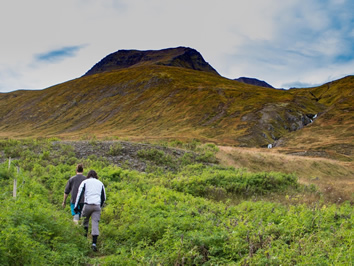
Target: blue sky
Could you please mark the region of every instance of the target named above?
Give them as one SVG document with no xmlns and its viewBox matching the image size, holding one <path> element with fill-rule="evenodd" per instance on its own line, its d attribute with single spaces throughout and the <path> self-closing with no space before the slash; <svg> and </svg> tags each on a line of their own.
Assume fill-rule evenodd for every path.
<svg viewBox="0 0 354 266">
<path fill-rule="evenodd" d="M 203 56 L 222 76 L 233 79 L 243 76 L 261 79 L 278 88 L 303 87 L 319 85 L 354 73 L 354 1 L 348 0 L 208 0 L 65 0 L 58 1 L 37 0 L 13 0 L 0 2 L 0 29 L 2 34 L 0 44 L 0 93 L 22 89 L 43 89 L 81 76 L 105 56 L 120 49 L 154 50 L 172 47 L 185 46 L 198 50 Z"/>
</svg>

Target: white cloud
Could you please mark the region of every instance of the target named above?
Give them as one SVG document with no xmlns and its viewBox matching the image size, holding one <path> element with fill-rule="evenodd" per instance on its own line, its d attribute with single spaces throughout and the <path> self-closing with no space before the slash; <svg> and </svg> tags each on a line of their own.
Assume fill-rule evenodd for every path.
<svg viewBox="0 0 354 266">
<path fill-rule="evenodd" d="M 105 56 L 120 49 L 158 49 L 181 46 L 187 46 L 197 49 L 210 64 L 221 74 L 230 78 L 242 76 L 255 77 L 266 81 L 277 88 L 295 82 L 310 84 L 317 84 L 352 73 L 352 65 L 354 54 L 354 22 L 352 13 L 354 2 L 347 0 L 317 0 L 311 1 L 289 0 L 250 0 L 246 1 L 234 0 L 182 0 L 178 1 L 166 0 L 64 0 L 60 1 L 32 0 L 15 0 L 0 2 L 0 29 L 2 33 L 2 39 L 0 43 L 0 92 L 25 88 L 43 88 L 81 76 L 96 63 Z M 64 47 L 81 47 L 67 57 L 56 57 L 58 61 L 36 64 L 36 56 L 53 51 L 58 51 Z"/>
<path fill-rule="evenodd" d="M 231 75 L 230 70 L 233 72 L 240 71 L 240 75 L 254 76 L 265 80 L 276 87 L 286 86 L 290 83 L 298 83 L 317 84 L 328 81 L 328 76 L 337 78 L 353 73 L 348 64 L 340 64 L 336 61 L 339 57 L 342 61 L 352 61 L 354 51 L 353 47 L 354 40 L 348 37 L 354 24 L 352 17 L 348 15 L 354 4 L 348 2 L 346 6 L 340 6 L 338 2 L 333 4 L 327 1 L 314 1 L 299 5 L 300 1 L 283 2 L 275 12 L 273 21 L 277 22 L 274 26 L 272 39 L 268 41 L 248 42 L 243 43 L 237 47 L 228 63 L 228 68 L 227 75 Z M 234 64 L 238 59 L 241 61 L 239 65 Z"/>
</svg>

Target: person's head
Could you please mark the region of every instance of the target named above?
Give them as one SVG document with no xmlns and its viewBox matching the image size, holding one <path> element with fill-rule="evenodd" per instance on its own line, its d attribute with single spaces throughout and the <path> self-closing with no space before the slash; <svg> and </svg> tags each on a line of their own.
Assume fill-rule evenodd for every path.
<svg viewBox="0 0 354 266">
<path fill-rule="evenodd" d="M 76 173 L 83 173 L 83 165 L 82 164 L 78 164 L 77 167 L 76 171 L 78 172 Z"/>
<path fill-rule="evenodd" d="M 91 178 L 92 177 L 98 179 L 97 173 L 93 170 L 90 170 L 87 175 L 87 178 Z"/>
</svg>

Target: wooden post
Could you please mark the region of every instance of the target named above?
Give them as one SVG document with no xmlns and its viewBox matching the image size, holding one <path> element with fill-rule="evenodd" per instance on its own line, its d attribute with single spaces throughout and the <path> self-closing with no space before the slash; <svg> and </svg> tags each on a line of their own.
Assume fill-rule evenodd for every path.
<svg viewBox="0 0 354 266">
<path fill-rule="evenodd" d="M 10 170 L 11 162 L 11 157 L 9 157 L 8 170 Z"/>
<path fill-rule="evenodd" d="M 13 197 L 16 198 L 17 190 L 17 180 L 15 177 L 13 187 Z"/>
<path fill-rule="evenodd" d="M 13 197 L 16 198 L 17 194 L 17 176 L 19 176 L 20 169 L 18 165 L 17 168 L 17 175 L 14 179 L 13 190 Z"/>
</svg>

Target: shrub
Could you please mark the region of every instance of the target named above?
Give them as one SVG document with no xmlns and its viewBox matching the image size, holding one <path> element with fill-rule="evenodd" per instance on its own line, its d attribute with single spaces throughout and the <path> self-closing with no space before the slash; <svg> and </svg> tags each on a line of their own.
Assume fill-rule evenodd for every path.
<svg viewBox="0 0 354 266">
<path fill-rule="evenodd" d="M 19 146 L 11 146 L 9 147 L 5 147 L 4 149 L 4 153 L 7 158 L 11 157 L 12 158 L 19 158 L 21 154 L 22 150 L 23 149 Z"/>
<path fill-rule="evenodd" d="M 207 163 L 217 163 L 217 160 L 214 152 L 212 151 L 206 150 L 208 151 L 205 151 L 201 154 L 196 157 L 196 160 L 200 162 Z"/>
<path fill-rule="evenodd" d="M 110 151 L 109 149 L 108 155 L 115 156 L 117 156 L 121 154 L 123 150 L 123 147 L 121 143 L 114 143 L 114 144 L 110 146 Z"/>
<path fill-rule="evenodd" d="M 174 161 L 171 155 L 166 154 L 162 151 L 154 148 L 149 148 L 151 149 L 143 149 L 138 151 L 137 155 L 141 158 L 149 161 L 154 163 L 158 165 L 167 165 L 169 166 L 173 165 L 173 161 Z"/>
<path fill-rule="evenodd" d="M 196 196 L 206 197 L 209 190 L 213 193 L 219 189 L 229 193 L 249 195 L 257 193 L 260 194 L 264 194 L 273 191 L 282 191 L 290 187 L 297 188 L 297 179 L 294 175 L 279 173 L 251 173 L 245 172 L 241 169 L 214 167 L 204 167 L 198 168 L 195 166 L 186 167 L 185 170 L 176 176 L 170 183 L 172 188 L 176 189 L 177 191 L 186 192 Z"/>
</svg>

